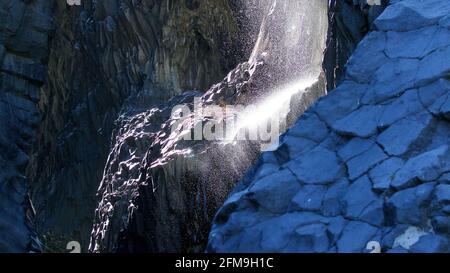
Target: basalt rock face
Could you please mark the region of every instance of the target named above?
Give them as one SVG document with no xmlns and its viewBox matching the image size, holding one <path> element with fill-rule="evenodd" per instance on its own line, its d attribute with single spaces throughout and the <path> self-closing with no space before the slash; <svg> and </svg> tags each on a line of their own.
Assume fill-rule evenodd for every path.
<svg viewBox="0 0 450 273">
<path fill-rule="evenodd" d="M 29 182 L 24 174 L 29 159 L 28 155 L 40 120 L 38 107 L 39 89 L 46 79 L 46 66 L 49 47 L 48 43 L 49 35 L 54 27 L 52 23 L 51 12 L 52 1 L 44 0 L 25 1 L 21 0 L 1 0 L 0 5 L 0 252 L 15 252 L 40 251 L 40 246 L 33 228 L 33 220 L 34 212 L 28 196 Z"/>
<path fill-rule="evenodd" d="M 327 44 L 323 66 L 327 79 L 327 90 L 330 91 L 336 88 L 339 83 L 343 80 L 344 72 L 347 61 L 354 51 L 357 45 L 372 27 L 374 21 L 384 9 L 389 1 L 386 0 L 380 1 L 380 5 L 368 5 L 368 1 L 362 0 L 348 0 L 338 1 L 332 0 L 329 5 L 329 18 L 330 24 Z"/>
<path fill-rule="evenodd" d="M 204 89 L 220 79 L 241 60 L 244 52 L 240 45 L 238 21 L 233 17 L 234 12 L 225 0 L 184 1 L 154 0 L 131 1 L 113 0 L 97 1 L 83 0 L 81 6 L 69 6 L 63 1 L 57 1 L 54 12 L 55 22 L 58 28 L 52 41 L 48 69 L 48 81 L 41 91 L 40 110 L 43 122 L 39 122 L 37 140 L 27 172 L 32 182 L 32 196 L 37 212 L 37 225 L 40 233 L 64 234 L 69 238 L 80 241 L 83 249 L 87 249 L 94 211 L 97 204 L 95 194 L 101 180 L 104 167 L 109 151 L 111 136 L 115 121 L 127 98 L 133 97 L 132 110 L 138 112 L 190 89 Z"/>
<path fill-rule="evenodd" d="M 282 138 L 280 147 L 275 152 L 267 152 L 239 184 L 215 217 L 209 237 L 208 252 L 367 252 L 380 250 L 384 252 L 449 252 L 450 152 L 450 62 L 450 2 L 442 0 L 404 1 L 393 1 L 374 22 L 374 29 L 361 42 L 347 64 L 344 80 L 337 88 L 312 106 Z"/>
<path fill-rule="evenodd" d="M 125 111 L 119 121 L 114 135 L 113 146 L 107 162 L 99 193 L 101 200 L 95 214 L 90 250 L 94 252 L 196 252 L 204 250 L 212 217 L 234 185 L 255 161 L 259 154 L 260 144 L 256 141 L 252 142 L 224 143 L 220 141 L 196 140 L 185 140 L 186 134 L 193 135 L 199 126 L 214 120 L 218 123 L 228 123 L 226 118 L 195 112 L 194 107 L 220 106 L 254 103 L 257 98 L 270 93 L 275 86 L 283 84 L 301 76 L 297 71 L 305 71 L 305 77 L 315 74 L 316 78 L 305 92 L 301 92 L 286 102 L 292 106 L 289 114 L 294 118 L 325 92 L 324 80 L 320 71 L 327 30 L 327 1 L 311 1 L 285 2 L 272 0 L 262 7 L 265 12 L 256 44 L 248 61 L 240 64 L 222 81 L 212 86 L 206 93 L 188 92 L 174 98 L 168 103 L 139 114 L 131 115 Z M 181 119 L 170 114 L 175 106 L 181 104 L 191 110 L 192 114 L 182 118 L 183 130 L 172 131 L 173 127 Z M 295 15 L 303 14 L 306 10 L 315 16 L 313 20 Z M 312 33 L 308 40 L 298 33 Z M 309 70 L 303 69 L 309 63 Z M 290 25 L 286 20 L 293 20 Z"/>
<path fill-rule="evenodd" d="M 192 108 L 194 97 L 201 97 L 200 105 L 251 104 L 262 94 L 269 94 L 275 88 L 305 74 L 315 74 L 319 79 L 309 89 L 292 96 L 287 127 L 314 101 L 325 92 L 325 76 L 330 87 L 340 80 L 338 72 L 368 29 L 379 7 L 371 7 L 361 1 L 330 1 L 328 12 L 330 19 L 326 56 L 323 62 L 324 39 L 327 26 L 325 1 L 223 0 L 81 0 L 81 6 L 68 6 L 65 1 L 33 0 L 0 0 L 0 65 L 0 122 L 6 130 L 0 130 L 0 251 L 25 251 L 39 249 L 33 229 L 33 208 L 26 195 L 29 190 L 37 212 L 36 225 L 41 235 L 52 238 L 65 235 L 59 248 L 50 251 L 64 251 L 67 241 L 76 240 L 81 242 L 82 250 L 86 250 L 91 239 L 91 251 L 202 251 L 206 241 L 211 219 L 227 194 L 247 169 L 255 163 L 260 151 L 259 143 L 241 143 L 224 147 L 216 143 L 181 141 L 182 133 L 170 136 L 171 110 L 175 105 L 184 104 Z M 208 115 L 187 120 L 190 131 L 198 124 L 212 119 Z M 312 13 L 317 26 L 310 29 L 299 22 Z M 322 61 L 326 76 L 319 71 Z M 300 36 L 309 30 L 310 37 Z"/>
</svg>

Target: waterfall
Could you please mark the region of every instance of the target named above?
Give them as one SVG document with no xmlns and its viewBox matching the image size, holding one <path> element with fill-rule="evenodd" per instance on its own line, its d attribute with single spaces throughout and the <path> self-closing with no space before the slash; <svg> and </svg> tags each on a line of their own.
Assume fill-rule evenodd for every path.
<svg viewBox="0 0 450 273">
<path fill-rule="evenodd" d="M 273 131 L 275 125 L 279 130 L 272 132 L 272 142 L 266 147 L 274 147 L 273 142 L 278 140 L 278 135 L 287 128 L 286 120 L 291 110 L 293 96 L 306 92 L 318 92 L 324 94 L 325 90 L 308 89 L 320 80 L 328 26 L 327 0 L 311 1 L 305 0 L 287 1 L 272 0 L 269 5 L 265 5 L 266 15 L 263 19 L 256 43 L 249 59 L 250 64 L 261 62 L 268 66 L 267 75 L 263 75 L 259 80 L 263 82 L 260 91 L 250 110 L 243 112 L 232 130 L 231 135 L 227 137 L 227 142 L 234 140 L 247 133 L 254 135 L 269 128 Z M 309 95 L 304 93 L 305 96 L 294 96 L 301 101 Z M 294 104 L 302 103 L 298 101 Z M 297 111 L 298 115 L 302 111 Z"/>
<path fill-rule="evenodd" d="M 250 35 L 255 44 L 247 62 L 240 63 L 221 81 L 204 93 L 188 92 L 175 97 L 162 107 L 138 114 L 120 124 L 120 131 L 114 141 L 99 191 L 101 197 L 94 222 L 90 250 L 97 251 L 144 246 L 155 251 L 179 250 L 186 248 L 199 249 L 206 241 L 211 219 L 235 185 L 253 165 L 263 150 L 269 149 L 284 131 L 312 102 L 325 93 L 325 88 L 320 86 L 321 67 L 327 32 L 327 0 L 306 1 L 251 0 L 242 2 L 246 5 L 256 4 L 253 9 L 244 6 L 243 10 L 254 13 L 255 21 L 261 24 L 258 36 Z M 274 118 L 282 124 L 274 124 L 277 130 L 271 130 L 270 140 L 239 141 L 240 132 L 258 131 Z M 244 106 L 244 111 L 234 108 L 239 116 L 228 140 L 228 113 L 224 118 L 223 111 L 235 106 Z M 221 141 L 222 130 L 226 124 L 226 141 Z M 151 234 L 151 238 L 142 238 L 142 233 Z M 143 226 L 141 219 L 143 215 L 148 225 Z"/>
<path fill-rule="evenodd" d="M 328 26 L 327 1 L 323 0 L 310 1 L 306 0 L 286 1 L 272 0 L 271 4 L 268 8 L 267 15 L 263 20 L 258 38 L 250 58 L 250 62 L 254 61 L 262 57 L 266 59 L 273 67 L 281 81 L 295 81 L 302 77 L 317 77 L 321 70 Z"/>
</svg>

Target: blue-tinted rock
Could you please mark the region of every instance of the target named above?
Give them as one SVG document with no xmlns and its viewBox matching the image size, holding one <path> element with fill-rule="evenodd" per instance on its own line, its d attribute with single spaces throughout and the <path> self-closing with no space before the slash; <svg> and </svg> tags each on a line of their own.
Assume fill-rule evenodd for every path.
<svg viewBox="0 0 450 273">
<path fill-rule="evenodd" d="M 379 123 L 379 127 L 385 127 L 389 126 L 399 120 L 412 114 L 418 113 L 424 109 L 418 95 L 418 92 L 415 90 L 405 92 L 400 98 L 394 100 L 393 102 L 386 106 L 384 111 L 380 119 Z"/>
<path fill-rule="evenodd" d="M 385 230 L 385 233 L 381 242 L 383 248 L 389 249 L 393 247 L 395 240 L 407 230 L 408 226 L 406 225 L 398 225 L 396 226 Z"/>
<path fill-rule="evenodd" d="M 421 28 L 422 27 L 437 24 L 441 18 L 450 13 L 450 3 L 444 3 L 439 0 L 429 0 L 425 1 L 409 0 L 403 0 L 405 1 L 400 1 L 388 7 L 380 17 L 375 20 L 375 24 L 378 29 L 385 31 L 393 30 L 396 31 L 404 31 Z"/>
<path fill-rule="evenodd" d="M 306 185 L 300 189 L 298 193 L 293 197 L 292 202 L 289 208 L 291 210 L 319 210 L 322 205 L 322 201 L 327 190 L 325 186 L 315 185 Z"/>
<path fill-rule="evenodd" d="M 317 143 L 309 139 L 304 138 L 290 135 L 285 135 L 282 139 L 282 144 L 286 145 L 288 149 L 289 158 L 291 159 L 295 159 L 296 158 L 300 155 L 309 151 L 318 145 Z"/>
<path fill-rule="evenodd" d="M 444 184 L 450 184 L 450 173 L 447 173 L 445 174 L 440 177 L 438 182 Z"/>
<path fill-rule="evenodd" d="M 373 106 L 369 105 L 367 106 L 363 106 L 342 119 L 333 124 L 332 123 L 332 128 L 337 132 L 342 135 L 355 136 L 366 138 L 374 135 L 377 131 L 378 123 L 384 107 L 377 105 Z"/>
<path fill-rule="evenodd" d="M 292 248 L 288 245 L 291 241 L 292 236 L 296 233 L 296 229 L 303 226 L 321 223 L 324 217 L 310 213 L 288 213 L 281 216 L 273 218 L 267 221 L 261 223 L 256 226 L 255 227 L 261 230 L 261 234 L 260 243 L 262 251 L 267 252 L 292 252 Z"/>
<path fill-rule="evenodd" d="M 438 235 L 430 234 L 428 235 L 422 236 L 416 244 L 415 244 L 410 248 L 410 252 L 415 253 L 440 253 L 447 252 L 449 247 L 447 238 Z"/>
<path fill-rule="evenodd" d="M 432 193 L 435 187 L 435 183 L 428 183 L 412 188 L 403 190 L 394 194 L 388 201 L 388 208 L 390 209 L 395 222 L 395 223 L 399 223 L 412 225 L 417 226 L 425 226 L 429 218 L 428 215 L 429 205 Z"/>
<path fill-rule="evenodd" d="M 352 221 L 348 223 L 344 229 L 341 237 L 337 243 L 338 251 L 344 253 L 359 253 L 364 252 L 367 244 L 377 233 L 377 228 L 374 227 L 366 223 L 356 221 Z"/>
<path fill-rule="evenodd" d="M 447 205 L 442 208 L 442 212 L 446 214 L 450 214 L 450 205 Z"/>
<path fill-rule="evenodd" d="M 445 172 L 450 171 L 450 155 L 449 146 L 443 146 L 415 157 L 407 161 L 403 168 L 400 169 L 396 174 L 394 179 L 391 184 L 395 189 L 403 189 L 414 185 L 421 181 L 423 182 L 436 180 Z"/>
<path fill-rule="evenodd" d="M 361 154 L 365 152 L 371 148 L 375 142 L 374 138 L 368 139 L 355 137 L 351 140 L 345 145 L 341 148 L 338 150 L 338 154 L 341 159 L 346 162 L 356 156 Z"/>
<path fill-rule="evenodd" d="M 258 180 L 266 176 L 274 173 L 279 170 L 280 167 L 276 164 L 268 163 L 264 163 L 266 164 L 261 165 L 256 172 L 254 178 L 256 180 Z"/>
<path fill-rule="evenodd" d="M 434 36 L 438 29 L 436 26 L 431 26 L 429 27 L 423 28 L 406 32 L 399 32 L 391 31 L 387 32 L 387 36 L 386 53 L 390 58 L 421 58 L 429 52 L 425 49 L 429 48 L 430 42 Z M 415 41 L 415 46 L 408 46 L 412 39 Z"/>
<path fill-rule="evenodd" d="M 320 146 L 319 146 L 314 149 L 301 155 L 294 160 L 287 164 L 287 167 L 295 174 L 299 181 L 308 184 L 328 184 L 336 180 L 344 174 L 341 166 L 335 153 Z"/>
<path fill-rule="evenodd" d="M 343 230 L 347 224 L 348 221 L 343 218 L 342 216 L 338 216 L 338 217 L 329 218 L 328 221 L 328 233 L 331 241 L 334 243 L 339 239 L 341 235 Z"/>
<path fill-rule="evenodd" d="M 439 114 L 449 120 L 450 120 L 450 96 L 447 96 L 446 100 L 445 101 L 442 105 L 439 111 Z"/>
<path fill-rule="evenodd" d="M 420 61 L 416 59 L 389 59 L 378 69 L 374 75 L 374 79 L 368 90 L 362 99 L 362 103 L 367 104 L 377 104 L 387 102 L 392 99 L 394 99 L 403 94 L 405 90 L 415 88 L 417 80 L 416 75 L 420 65 Z"/>
<path fill-rule="evenodd" d="M 415 85 L 418 86 L 428 83 L 443 77 L 450 71 L 450 63 L 443 61 L 450 58 L 450 48 L 449 46 L 439 49 L 438 49 L 427 56 L 421 61 L 417 71 L 416 77 L 416 81 Z"/>
<path fill-rule="evenodd" d="M 290 171 L 285 169 L 265 177 L 251 185 L 249 190 L 248 197 L 256 201 L 261 206 L 269 211 L 276 213 L 282 213 L 286 211 L 291 199 L 298 191 L 300 189 L 300 185 L 294 175 Z M 281 195 L 285 198 L 280 198 Z"/>
<path fill-rule="evenodd" d="M 387 56 L 385 56 L 384 52 L 386 44 L 386 34 L 383 32 L 371 32 L 361 41 L 353 55 L 349 58 L 347 65 L 347 69 L 346 73 L 349 78 L 361 83 L 370 83 L 374 73 L 378 68 L 388 60 Z"/>
<path fill-rule="evenodd" d="M 344 210 L 347 218 L 363 220 L 364 221 L 374 225 L 381 225 L 384 221 L 383 202 L 372 190 L 372 184 L 366 175 L 351 184 L 342 200 Z"/>
<path fill-rule="evenodd" d="M 448 15 L 444 17 L 439 21 L 439 24 L 440 26 L 445 28 L 450 29 L 450 15 Z"/>
<path fill-rule="evenodd" d="M 300 227 L 296 229 L 294 234 L 291 238 L 290 244 L 293 245 L 287 250 L 290 252 L 297 252 L 309 253 L 307 252 L 316 253 L 321 253 L 325 252 L 330 248 L 330 244 L 327 232 L 327 228 L 323 223 L 318 223 Z"/>
<path fill-rule="evenodd" d="M 434 104 L 438 99 L 447 94 L 450 90 L 450 81 L 449 81 L 445 79 L 440 79 L 430 84 L 425 86 L 418 89 L 418 93 L 421 101 L 425 107 L 428 107 Z"/>
<path fill-rule="evenodd" d="M 448 96 L 448 94 L 443 94 L 443 95 L 435 100 L 428 108 L 430 112 L 436 116 L 442 116 L 441 109 L 447 100 Z"/>
<path fill-rule="evenodd" d="M 381 192 L 385 191 L 389 188 L 391 183 L 395 177 L 395 173 L 400 169 L 401 169 L 404 164 L 403 160 L 399 158 L 394 157 L 386 160 L 371 170 L 369 174 L 370 179 L 373 183 L 373 187 L 374 191 Z"/>
<path fill-rule="evenodd" d="M 263 152 L 260 157 L 259 162 L 261 162 L 261 164 L 267 163 L 278 164 L 278 162 L 277 158 L 273 152 Z"/>
<path fill-rule="evenodd" d="M 392 1 L 386 12 L 376 21 L 373 32 L 369 33 L 349 60 L 344 81 L 337 89 L 319 100 L 285 136 L 282 165 L 294 173 L 301 185 L 295 196 L 278 196 L 292 200 L 288 212 L 281 216 L 275 214 L 242 231 L 234 231 L 229 241 L 238 242 L 235 238 L 249 235 L 249 243 L 260 237 L 253 247 L 256 251 L 309 252 L 371 252 L 365 248 L 370 241 L 380 242 L 382 249 L 390 253 L 406 253 L 410 251 L 443 251 L 445 243 L 438 236 L 447 236 L 449 232 L 450 204 L 447 188 L 450 184 L 449 102 L 450 84 L 448 77 L 450 70 L 450 49 L 449 44 L 450 34 L 449 21 L 450 2 L 441 0 L 401 0 Z M 248 201 L 245 194 L 239 202 L 247 205 L 236 208 L 254 212 L 256 218 L 261 219 L 259 202 Z M 231 221 L 237 226 L 238 216 Z M 243 239 L 248 250 L 247 240 Z"/>
<path fill-rule="evenodd" d="M 445 234 L 449 234 L 450 232 L 450 217 L 448 216 L 437 216 L 432 219 L 431 223 L 433 227 L 433 229 L 437 232 Z"/>
<path fill-rule="evenodd" d="M 436 187 L 435 194 L 436 201 L 440 203 L 445 205 L 450 203 L 450 185 L 439 185 Z"/>
<path fill-rule="evenodd" d="M 357 156 L 347 162 L 348 172 L 350 180 L 354 180 L 368 172 L 371 168 L 380 162 L 388 158 L 381 148 L 377 145 L 373 145 L 370 149 L 360 155 Z"/>
<path fill-rule="evenodd" d="M 305 113 L 298 121 L 286 134 L 291 135 L 296 137 L 300 137 L 312 140 L 316 142 L 320 142 L 326 138 L 329 131 L 327 125 L 320 120 L 316 114 L 312 113 Z"/>
<path fill-rule="evenodd" d="M 347 180 L 341 180 L 332 185 L 327 191 L 322 201 L 322 208 L 321 210 L 323 215 L 328 216 L 336 216 L 342 213 L 341 202 L 342 197 L 345 195 L 350 184 Z"/>
<path fill-rule="evenodd" d="M 381 145 L 388 154 L 395 156 L 399 156 L 410 151 L 414 145 L 423 146 L 421 142 L 426 141 L 426 136 L 431 132 L 429 130 L 433 123 L 433 117 L 427 112 L 416 116 L 408 117 L 399 121 L 392 125 L 387 129 L 377 138 L 377 142 Z"/>
<path fill-rule="evenodd" d="M 329 126 L 334 123 L 338 120 L 346 116 L 359 107 L 360 103 L 361 97 L 364 93 L 366 91 L 367 85 L 360 84 L 350 81 L 346 81 L 341 84 L 337 89 L 327 95 L 326 99 L 320 99 L 312 108 L 318 115 L 320 119 L 326 121 Z M 333 115 L 328 114 L 333 112 Z"/>
</svg>

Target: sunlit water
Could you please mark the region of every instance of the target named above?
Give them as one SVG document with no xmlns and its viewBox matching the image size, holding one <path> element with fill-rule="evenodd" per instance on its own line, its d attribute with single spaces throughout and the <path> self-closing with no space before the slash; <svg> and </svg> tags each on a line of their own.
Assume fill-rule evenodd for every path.
<svg viewBox="0 0 450 273">
<path fill-rule="evenodd" d="M 272 67 L 272 72 L 281 85 L 271 89 L 268 96 L 259 99 L 249 108 L 238 114 L 239 118 L 229 126 L 224 143 L 234 142 L 238 140 L 255 140 L 263 142 L 278 142 L 278 137 L 283 131 L 290 109 L 292 97 L 310 90 L 307 88 L 316 83 L 322 70 L 323 53 L 325 46 L 328 24 L 326 0 L 304 0 L 288 1 L 272 0 L 268 6 L 268 15 L 263 21 L 259 35 L 250 58 L 250 62 L 257 61 L 263 57 Z M 262 138 L 261 133 L 270 137 L 270 140 Z"/>
<path fill-rule="evenodd" d="M 273 90 L 269 96 L 251 106 L 246 108 L 243 112 L 239 114 L 238 119 L 230 127 L 224 142 L 226 144 L 239 140 L 253 140 L 267 142 L 265 146 L 270 147 L 278 140 L 278 136 L 286 123 L 287 117 L 290 111 L 292 97 L 306 91 L 310 87 L 318 81 L 317 77 L 298 80 L 298 81 Z"/>
</svg>

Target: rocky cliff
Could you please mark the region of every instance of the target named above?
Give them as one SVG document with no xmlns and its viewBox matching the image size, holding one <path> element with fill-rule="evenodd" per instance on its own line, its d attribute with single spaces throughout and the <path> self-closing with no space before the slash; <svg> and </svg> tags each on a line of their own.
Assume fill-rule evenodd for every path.
<svg viewBox="0 0 450 273">
<path fill-rule="evenodd" d="M 96 212 L 90 250 L 97 252 L 121 251 L 126 252 L 198 252 L 204 249 L 212 217 L 233 185 L 254 162 L 260 150 L 257 143 L 243 143 L 223 144 L 219 141 L 210 142 L 202 139 L 191 141 L 184 140 L 185 133 L 191 134 L 205 122 L 219 118 L 201 114 L 199 118 L 194 115 L 185 118 L 183 131 L 173 132 L 171 127 L 177 120 L 170 113 L 176 105 L 185 104 L 194 112 L 194 97 L 199 97 L 202 108 L 211 105 L 224 105 L 249 104 L 279 84 L 291 81 L 302 72 L 319 77 L 327 29 L 327 1 L 313 3 L 305 1 L 293 2 L 289 4 L 270 1 L 263 8 L 265 12 L 256 44 L 248 61 L 240 64 L 221 82 L 213 86 L 205 94 L 190 92 L 174 98 L 170 103 L 133 116 L 124 115 L 119 124 L 114 145 L 108 159 L 99 193 L 102 198 Z M 293 101 L 297 115 L 324 92 L 323 80 L 316 79 L 316 84 Z M 307 9 L 314 15 L 315 20 L 300 17 Z M 312 33 L 307 42 L 303 41 L 306 36 L 299 35 L 302 31 Z M 297 33 L 291 30 L 292 25 L 302 29 Z M 299 18 L 289 24 L 285 21 Z M 296 71 L 285 73 L 296 67 Z"/>
<path fill-rule="evenodd" d="M 96 192 L 102 177 L 104 166 L 108 156 L 114 123 L 126 100 L 134 101 L 129 110 L 137 112 L 165 101 L 185 90 L 205 88 L 221 78 L 240 60 L 245 51 L 238 40 L 240 30 L 232 10 L 226 1 L 189 1 L 170 1 L 166 0 L 144 1 L 108 1 L 82 1 L 82 6 L 68 6 L 62 1 L 58 1 L 54 11 L 55 23 L 58 27 L 52 42 L 48 68 L 48 81 L 41 91 L 40 110 L 43 122 L 39 122 L 37 140 L 27 172 L 32 182 L 32 198 L 37 211 L 37 226 L 41 234 L 60 234 L 81 242 L 83 249 L 87 249 L 94 211 L 97 204 Z"/>
<path fill-rule="evenodd" d="M 199 105 L 206 107 L 213 104 L 220 105 L 252 104 L 265 94 L 279 90 L 279 86 L 313 74 L 318 78 L 309 88 L 287 99 L 289 106 L 287 128 L 313 102 L 325 93 L 325 81 L 321 67 L 331 67 L 327 60 L 344 64 L 356 45 L 368 30 L 373 19 L 382 7 L 370 7 L 365 4 L 342 1 L 328 8 L 325 1 L 315 2 L 300 1 L 296 2 L 260 1 L 259 5 L 251 5 L 253 14 L 262 14 L 259 33 L 248 61 L 240 64 L 221 82 L 213 86 L 203 95 L 197 92 L 190 92 L 174 98 L 168 103 L 138 114 L 123 113 L 118 121 L 111 150 L 99 190 L 100 202 L 95 215 L 90 251 L 101 252 L 119 251 L 124 252 L 195 252 L 204 250 L 211 219 L 226 196 L 249 167 L 254 164 L 260 152 L 258 143 L 238 143 L 223 145 L 218 141 L 184 141 L 183 137 L 194 132 L 198 126 L 215 119 L 206 115 L 192 116 L 184 120 L 185 130 L 174 134 L 170 131 L 173 124 L 178 121 L 171 116 L 171 111 L 175 105 L 184 104 L 193 110 L 195 97 L 201 96 Z M 325 68 L 325 74 L 332 74 L 332 85 L 339 76 L 334 72 L 337 67 L 332 67 L 329 73 Z M 326 36 L 328 43 L 327 52 L 335 52 L 324 59 Z M 356 25 L 352 25 L 343 18 L 358 18 Z M 341 19 L 327 21 L 327 14 Z"/>
<path fill-rule="evenodd" d="M 282 138 L 277 151 L 265 153 L 239 184 L 215 217 L 209 238 L 208 251 L 213 252 L 440 252 L 449 252 L 450 152 L 450 102 L 449 98 L 450 90 L 450 2 L 440 0 L 428 0 L 422 1 L 405 0 L 392 2 L 374 22 L 374 30 L 365 37 L 349 60 L 342 83 L 333 91 L 313 105 Z"/>
<path fill-rule="evenodd" d="M 199 96 L 201 105 L 255 104 L 270 95 L 288 89 L 289 97 L 284 102 L 288 122 L 282 126 L 283 130 L 290 126 L 304 110 L 320 96 L 341 82 L 343 66 L 384 6 L 369 6 L 363 1 L 328 1 L 185 0 L 81 0 L 81 6 L 68 6 L 65 1 L 17 0 L 0 0 L 1 20 L 0 61 L 0 123 L 4 125 L 0 133 L 0 198 L 0 252 L 40 250 L 34 231 L 34 207 L 36 228 L 45 244 L 45 251 L 64 251 L 68 241 L 80 241 L 83 250 L 99 251 L 202 251 L 206 243 L 211 219 L 235 184 L 256 161 L 260 153 L 260 142 L 245 142 L 223 145 L 219 142 L 182 141 L 183 132 L 171 135 L 170 127 L 175 121 L 171 114 L 172 108 L 180 104 L 194 107 L 194 98 Z M 194 131 L 198 124 L 215 119 L 220 123 L 224 120 L 205 116 L 186 119 L 187 128 Z M 285 85 L 308 76 L 315 79 L 309 84 Z"/>
<path fill-rule="evenodd" d="M 24 175 L 29 159 L 29 155 L 40 119 L 38 105 L 40 94 L 39 90 L 46 80 L 46 67 L 48 61 L 49 43 L 49 35 L 54 28 L 52 20 L 52 1 L 44 0 L 29 1 L 3 0 L 0 5 L 0 164 L 0 252 L 40 251 L 40 247 L 33 229 L 33 221 L 34 211 L 28 197 L 29 185 L 29 179 Z"/>
</svg>

